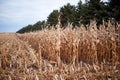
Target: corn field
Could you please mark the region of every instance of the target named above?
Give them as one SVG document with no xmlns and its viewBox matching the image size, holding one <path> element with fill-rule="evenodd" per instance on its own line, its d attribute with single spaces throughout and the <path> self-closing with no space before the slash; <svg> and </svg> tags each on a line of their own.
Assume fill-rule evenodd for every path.
<svg viewBox="0 0 120 80">
<path fill-rule="evenodd" d="M 51 28 L 52 29 L 47 29 L 47 28 L 41 31 L 31 32 L 22 34 L 14 33 L 0 33 L 0 80 L 120 80 L 120 25 L 118 24 L 116 25 L 111 23 L 110 21 L 99 26 L 99 29 L 97 29 L 96 23 L 94 20 L 86 29 L 83 24 L 80 27 L 72 28 L 72 25 L 68 24 L 65 29 L 61 28 L 60 24 L 56 25 L 57 29 Z"/>
</svg>

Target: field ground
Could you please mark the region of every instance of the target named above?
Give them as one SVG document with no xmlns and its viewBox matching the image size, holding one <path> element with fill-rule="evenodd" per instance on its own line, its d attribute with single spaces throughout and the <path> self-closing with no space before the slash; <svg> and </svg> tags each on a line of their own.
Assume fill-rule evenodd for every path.
<svg viewBox="0 0 120 80">
<path fill-rule="evenodd" d="M 91 25 L 86 29 L 83 27 L 72 29 L 70 24 L 66 29 L 59 28 L 55 29 L 46 29 L 42 31 L 39 31 L 21 34 L 15 33 L 0 33 L 0 80 L 120 80 L 120 28 L 120 24 L 116 27 L 110 23 L 108 23 L 108 27 L 106 29 L 104 25 L 101 25 L 99 31 L 96 27 L 95 23 L 91 23 Z"/>
</svg>

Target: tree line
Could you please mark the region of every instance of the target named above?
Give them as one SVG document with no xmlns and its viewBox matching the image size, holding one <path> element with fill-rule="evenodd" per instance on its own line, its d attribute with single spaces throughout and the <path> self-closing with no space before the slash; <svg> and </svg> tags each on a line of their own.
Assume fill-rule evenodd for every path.
<svg viewBox="0 0 120 80">
<path fill-rule="evenodd" d="M 23 33 L 32 31 L 41 30 L 47 27 L 48 28 L 55 27 L 58 22 L 58 17 L 60 14 L 60 19 L 62 27 L 65 28 L 68 23 L 72 24 L 74 26 L 72 27 L 78 26 L 78 27 L 82 24 L 86 25 L 90 23 L 91 20 L 96 20 L 97 24 L 98 25 L 102 24 L 102 20 L 107 21 L 110 19 L 113 19 L 115 21 L 120 21 L 120 0 L 109 0 L 106 2 L 104 2 L 100 0 L 85 0 L 85 3 L 81 3 L 83 2 L 80 0 L 76 6 L 69 3 L 60 8 L 60 10 L 53 10 L 49 15 L 46 21 L 45 20 L 43 21 L 39 21 L 36 23 L 32 25 L 28 25 L 24 27 L 18 31 L 16 32 L 19 33 Z"/>
</svg>

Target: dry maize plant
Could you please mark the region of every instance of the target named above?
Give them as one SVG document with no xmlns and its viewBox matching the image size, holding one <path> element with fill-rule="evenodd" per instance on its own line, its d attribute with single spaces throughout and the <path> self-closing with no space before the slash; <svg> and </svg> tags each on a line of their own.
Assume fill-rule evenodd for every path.
<svg viewBox="0 0 120 80">
<path fill-rule="evenodd" d="M 31 32 L 22 34 L 14 33 L 0 33 L 0 80 L 120 80 L 120 26 L 119 24 L 115 25 L 110 22 L 110 21 L 107 23 L 103 22 L 103 24 L 99 26 L 98 30 L 95 21 L 91 22 L 91 23 L 87 29 L 84 25 L 82 25 L 73 29 L 71 24 L 68 24 L 65 29 L 62 29 L 60 23 L 57 24 L 57 29 L 51 28 L 52 29 L 47 29 L 47 28 L 41 31 Z"/>
</svg>

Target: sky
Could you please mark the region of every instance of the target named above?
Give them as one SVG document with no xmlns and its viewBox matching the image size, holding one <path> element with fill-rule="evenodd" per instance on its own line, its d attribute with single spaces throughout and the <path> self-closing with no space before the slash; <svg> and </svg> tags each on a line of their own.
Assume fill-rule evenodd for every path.
<svg viewBox="0 0 120 80">
<path fill-rule="evenodd" d="M 52 11 L 56 9 L 59 10 L 60 8 L 61 7 L 67 4 L 68 3 L 72 4 L 73 5 L 78 5 L 76 4 L 80 1 L 78 0 L 0 0 L 0 32 L 15 32 L 17 31 L 23 27 L 27 26 L 29 24 L 34 24 L 39 21 L 46 20 L 49 15 Z M 83 2 L 86 0 L 82 0 Z"/>
</svg>

